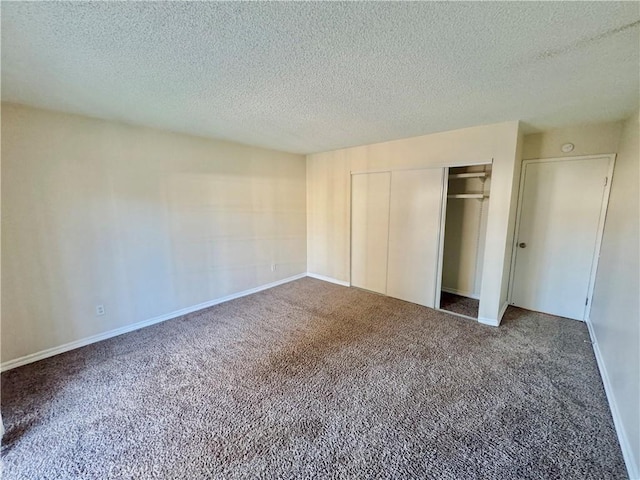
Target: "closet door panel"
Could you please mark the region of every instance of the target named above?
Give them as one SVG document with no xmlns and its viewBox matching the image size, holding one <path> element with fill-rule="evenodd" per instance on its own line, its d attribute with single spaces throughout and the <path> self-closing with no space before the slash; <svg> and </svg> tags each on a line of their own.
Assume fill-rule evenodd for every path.
<svg viewBox="0 0 640 480">
<path fill-rule="evenodd" d="M 435 307 L 435 302 L 439 248 L 439 240 L 444 169 L 424 169 L 426 170 L 398 171 L 392 173 L 390 211 L 387 287 L 387 295 L 429 307 Z"/>
<path fill-rule="evenodd" d="M 386 294 L 389 215 L 390 181 L 392 175 L 388 172 L 352 175 L 351 268 L 351 285 L 383 294 Z"/>
</svg>

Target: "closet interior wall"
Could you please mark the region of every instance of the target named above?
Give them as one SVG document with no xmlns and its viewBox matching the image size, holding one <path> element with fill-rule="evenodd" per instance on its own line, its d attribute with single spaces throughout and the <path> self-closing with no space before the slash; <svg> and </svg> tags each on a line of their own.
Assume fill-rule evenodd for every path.
<svg viewBox="0 0 640 480">
<path fill-rule="evenodd" d="M 449 168 L 448 183 L 442 271 L 442 291 L 474 299 L 480 298 L 488 213 L 489 209 L 491 177 L 491 165 L 477 165 L 473 166 Z"/>
</svg>

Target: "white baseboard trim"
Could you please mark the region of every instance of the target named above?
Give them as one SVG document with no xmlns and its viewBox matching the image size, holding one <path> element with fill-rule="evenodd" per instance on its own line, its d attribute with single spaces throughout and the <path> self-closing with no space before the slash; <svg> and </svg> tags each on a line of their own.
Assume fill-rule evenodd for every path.
<svg viewBox="0 0 640 480">
<path fill-rule="evenodd" d="M 349 287 L 351 283 L 339 280 L 338 280 L 334 278 L 308 272 L 306 275 L 309 277 L 328 282 L 348 287 Z"/>
<path fill-rule="evenodd" d="M 441 291 L 457 295 L 474 299 L 479 300 L 481 296 L 472 293 L 449 288 L 441 287 Z"/>
<path fill-rule="evenodd" d="M 509 302 L 504 302 L 498 313 L 498 318 L 477 317 L 479 322 L 485 325 L 489 325 L 493 327 L 499 327 L 505 312 L 509 306 Z"/>
<path fill-rule="evenodd" d="M 613 393 L 612 388 L 605 364 L 597 342 L 591 321 L 587 320 L 586 322 L 591 340 L 596 360 L 602 380 L 618 438 L 630 480 L 640 480 L 640 469 L 634 458 L 632 451 Z"/>
<path fill-rule="evenodd" d="M 495 327 L 498 327 L 500 323 L 499 321 L 500 320 L 483 317 L 478 317 L 478 322 L 487 325 Z"/>
<path fill-rule="evenodd" d="M 182 309 L 146 320 L 125 326 L 44 350 L 15 359 L 4 362 L 0 365 L 0 371 L 5 371 L 53 356 L 94 343 L 172 319 L 203 309 L 278 286 L 307 276 L 306 272 L 280 280 L 196 305 Z"/>
<path fill-rule="evenodd" d="M 479 317 L 477 322 L 487 325 L 497 327 L 499 326 L 506 310 L 510 304 L 506 301 L 502 306 L 498 314 L 497 319 L 490 318 L 484 317 Z"/>
</svg>

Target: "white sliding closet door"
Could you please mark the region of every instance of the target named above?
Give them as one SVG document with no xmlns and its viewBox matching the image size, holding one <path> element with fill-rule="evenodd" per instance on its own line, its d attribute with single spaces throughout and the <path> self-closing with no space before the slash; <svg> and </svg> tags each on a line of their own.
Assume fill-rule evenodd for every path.
<svg viewBox="0 0 640 480">
<path fill-rule="evenodd" d="M 441 217 L 443 181 L 444 169 L 425 169 L 406 171 L 393 171 L 391 178 L 391 194 L 388 257 L 387 295 L 429 307 L 435 307 L 435 301 L 439 252 L 439 238 Z"/>
<path fill-rule="evenodd" d="M 389 224 L 390 172 L 359 174 L 352 175 L 352 184 L 351 279 L 351 285 L 361 288 L 384 294 L 386 293 L 388 240 Z"/>
</svg>

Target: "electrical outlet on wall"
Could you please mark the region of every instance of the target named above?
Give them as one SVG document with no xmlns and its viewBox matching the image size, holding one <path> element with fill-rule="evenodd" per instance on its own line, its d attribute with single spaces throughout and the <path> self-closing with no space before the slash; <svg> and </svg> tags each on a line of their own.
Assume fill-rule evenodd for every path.
<svg viewBox="0 0 640 480">
<path fill-rule="evenodd" d="M 101 316 L 105 314 L 105 310 L 104 305 L 97 305 L 96 308 L 96 314 L 97 316 Z"/>
<path fill-rule="evenodd" d="M 276 263 L 272 263 L 271 266 L 271 271 L 274 272 L 277 270 L 277 265 Z"/>
</svg>

